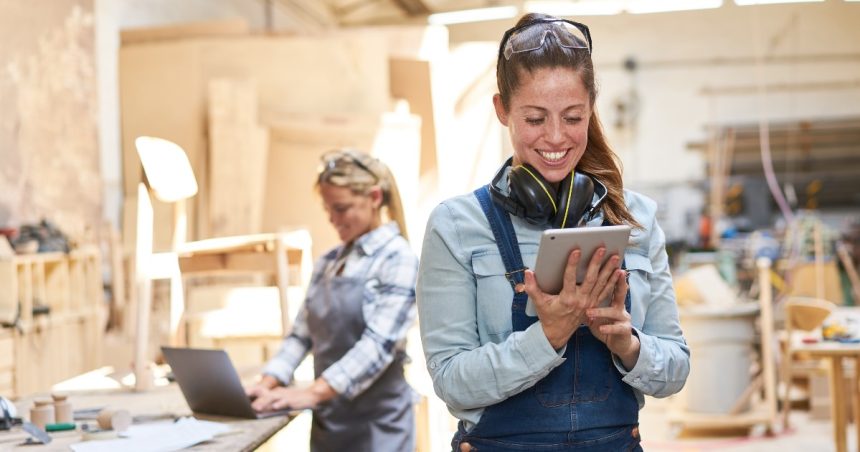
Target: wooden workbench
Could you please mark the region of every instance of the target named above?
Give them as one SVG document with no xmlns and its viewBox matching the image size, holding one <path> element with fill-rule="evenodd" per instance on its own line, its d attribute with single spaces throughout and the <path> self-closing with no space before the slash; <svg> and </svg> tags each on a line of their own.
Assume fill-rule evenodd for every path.
<svg viewBox="0 0 860 452">
<path fill-rule="evenodd" d="M 143 392 L 132 392 L 128 390 L 101 391 L 86 393 L 73 393 L 68 399 L 75 410 L 106 407 L 119 407 L 128 410 L 135 419 L 135 424 L 192 415 L 178 387 L 173 384 Z M 252 451 L 289 423 L 292 418 L 284 416 L 255 420 L 200 415 L 196 418 L 225 423 L 231 426 L 234 431 L 185 450 L 228 451 Z M 77 421 L 79 427 L 77 431 L 51 433 L 53 440 L 49 445 L 21 445 L 28 436 L 19 426 L 10 431 L 0 431 L 0 450 L 22 450 L 34 452 L 57 451 L 69 451 L 70 445 L 81 441 L 80 425 L 85 422 L 96 428 L 96 421 Z M 17 402 L 16 406 L 20 415 L 29 413 L 29 409 L 32 405 L 31 397 Z"/>
</svg>

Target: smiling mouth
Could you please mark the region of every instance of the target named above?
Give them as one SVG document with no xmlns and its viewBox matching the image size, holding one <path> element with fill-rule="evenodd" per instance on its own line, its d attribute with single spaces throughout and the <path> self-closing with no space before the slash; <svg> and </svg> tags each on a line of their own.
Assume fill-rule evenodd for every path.
<svg viewBox="0 0 860 452">
<path fill-rule="evenodd" d="M 543 151 L 539 150 L 538 152 L 543 159 L 551 163 L 561 161 L 567 154 L 569 150 L 557 151 Z"/>
</svg>

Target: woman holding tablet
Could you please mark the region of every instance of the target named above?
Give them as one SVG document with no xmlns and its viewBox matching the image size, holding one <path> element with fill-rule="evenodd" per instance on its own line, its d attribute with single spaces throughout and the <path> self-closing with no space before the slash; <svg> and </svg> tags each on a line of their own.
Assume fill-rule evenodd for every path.
<svg viewBox="0 0 860 452">
<path fill-rule="evenodd" d="M 680 328 L 663 233 L 655 221 L 656 202 L 623 188 L 619 161 L 605 139 L 595 110 L 596 88 L 591 56 L 593 43 L 586 25 L 539 14 L 528 14 L 502 36 L 497 61 L 498 93 L 493 98 L 497 118 L 508 128 L 514 152 L 489 185 L 443 202 L 432 213 L 426 229 L 416 291 L 423 347 L 436 392 L 461 421 L 451 445 L 455 451 L 526 450 L 639 450 L 638 413 L 646 395 L 665 397 L 681 390 L 689 373 L 689 352 Z M 605 248 L 598 248 L 590 260 L 580 251 L 570 252 L 560 293 L 541 292 L 533 271 L 540 235 L 548 228 L 623 224 L 633 227 L 625 252 L 605 259 Z M 588 260 L 585 278 L 577 285 L 575 271 L 581 260 Z M 610 297 L 609 307 L 597 307 L 600 300 Z"/>
</svg>

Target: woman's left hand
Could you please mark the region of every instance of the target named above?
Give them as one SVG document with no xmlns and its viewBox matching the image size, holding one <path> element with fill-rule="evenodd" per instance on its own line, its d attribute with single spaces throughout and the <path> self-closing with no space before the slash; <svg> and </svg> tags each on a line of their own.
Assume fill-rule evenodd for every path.
<svg viewBox="0 0 860 452">
<path fill-rule="evenodd" d="M 610 306 L 599 308 L 592 308 L 587 311 L 588 323 L 591 333 L 606 345 L 611 352 L 620 358 L 625 368 L 629 370 L 633 368 L 638 360 L 640 343 L 638 337 L 634 335 L 630 316 L 625 307 L 625 303 L 628 287 L 625 270 L 617 269 L 618 274 Z"/>
</svg>

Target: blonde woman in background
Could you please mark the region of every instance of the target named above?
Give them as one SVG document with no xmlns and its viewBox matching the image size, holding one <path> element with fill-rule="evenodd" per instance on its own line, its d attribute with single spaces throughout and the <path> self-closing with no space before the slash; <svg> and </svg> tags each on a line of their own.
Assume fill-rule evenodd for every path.
<svg viewBox="0 0 860 452">
<path fill-rule="evenodd" d="M 285 338 L 278 354 L 265 365 L 262 378 L 247 390 L 257 411 L 313 408 L 311 451 L 414 451 L 413 392 L 404 377 L 406 333 L 416 317 L 414 285 L 419 261 L 408 245 L 401 202 L 395 181 L 388 167 L 380 161 L 358 151 L 340 150 L 324 154 L 316 185 L 331 224 L 337 231 L 342 243 L 326 253 L 316 262 L 307 295 L 289 335 Z M 290 387 L 295 369 L 308 353 L 313 354 L 315 379 L 311 386 L 304 388 Z M 383 206 L 393 221 L 383 222 Z"/>
</svg>

